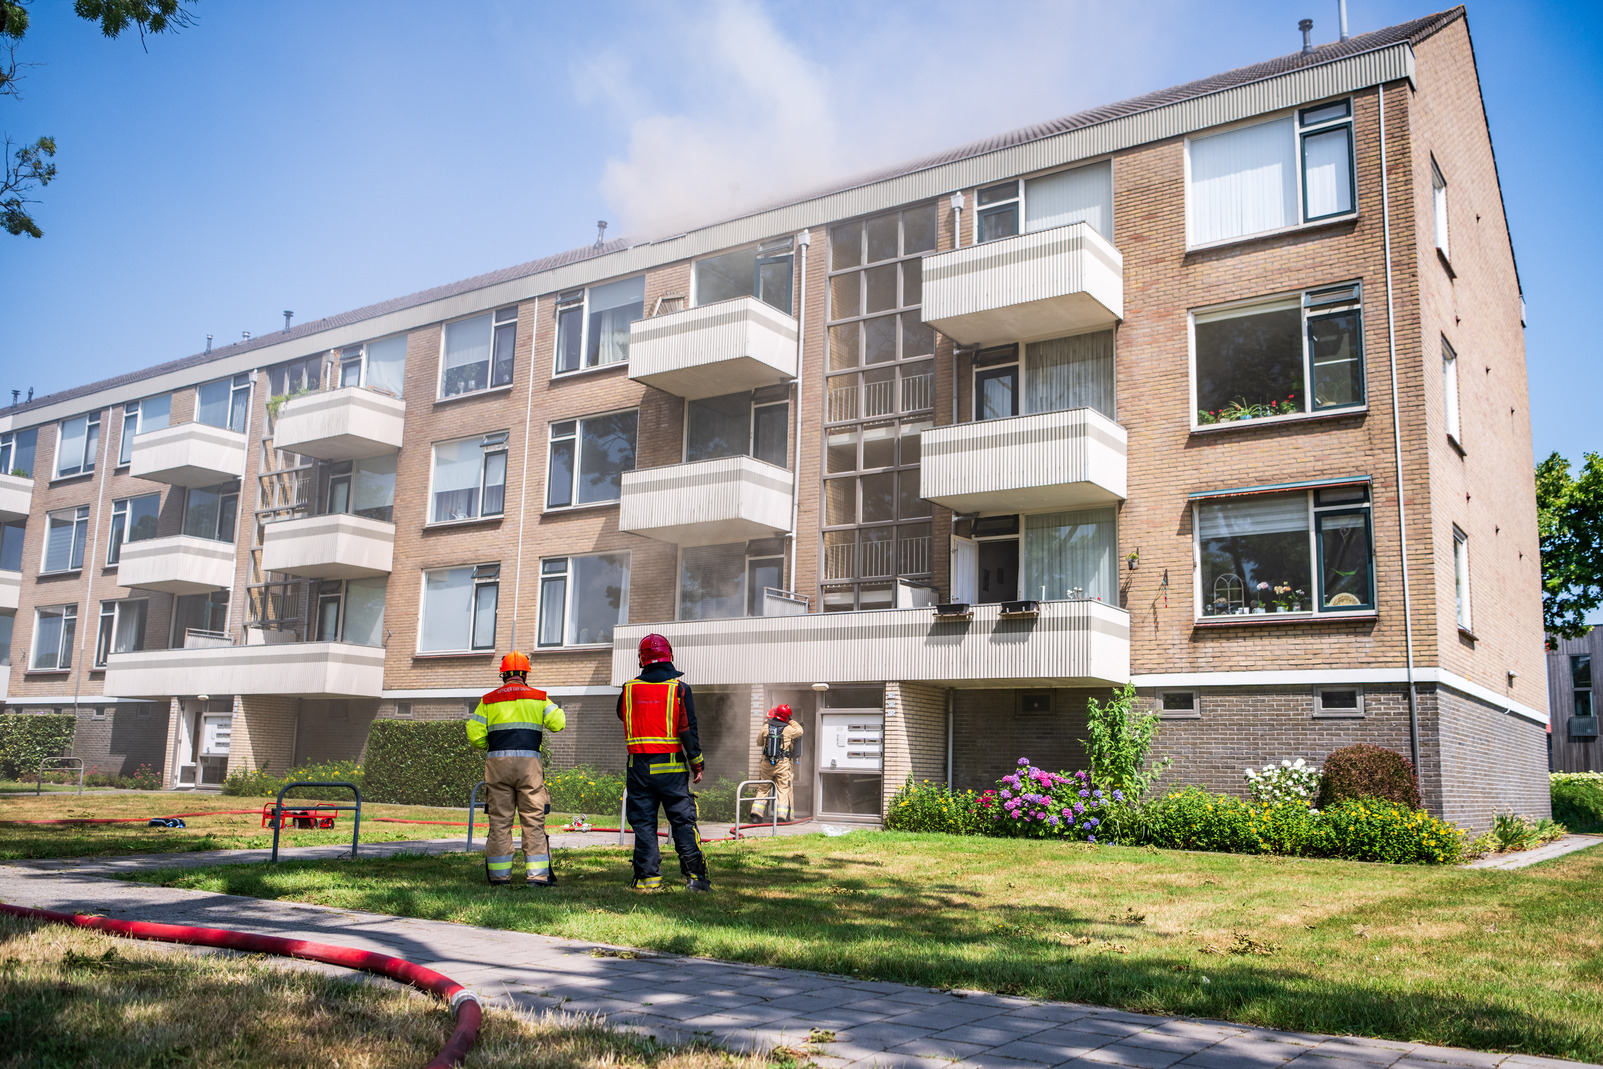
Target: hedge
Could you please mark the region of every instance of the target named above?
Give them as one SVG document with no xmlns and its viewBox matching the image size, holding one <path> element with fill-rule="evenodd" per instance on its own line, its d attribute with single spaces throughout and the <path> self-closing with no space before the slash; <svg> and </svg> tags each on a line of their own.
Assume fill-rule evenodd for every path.
<svg viewBox="0 0 1603 1069">
<path fill-rule="evenodd" d="M 321 763 L 303 765 L 281 774 L 275 774 L 266 766 L 254 771 L 237 771 L 229 775 L 223 785 L 221 793 L 227 796 L 273 798 L 288 784 L 296 781 L 352 782 L 367 795 L 362 766 L 354 761 L 330 761 Z"/>
<path fill-rule="evenodd" d="M 70 714 L 27 714 L 13 713 L 0 715 L 0 776 L 13 779 L 32 779 L 36 775 L 41 758 L 71 755 L 77 718 Z"/>
<path fill-rule="evenodd" d="M 1571 832 L 1590 832 L 1603 831 L 1603 772 L 1555 773 L 1550 776 L 1553 819 L 1562 824 Z"/>
<path fill-rule="evenodd" d="M 415 721 L 380 719 L 372 722 L 363 769 L 363 798 L 374 802 L 466 808 L 472 787 L 483 779 L 484 753 L 469 746 L 463 720 Z"/>
</svg>

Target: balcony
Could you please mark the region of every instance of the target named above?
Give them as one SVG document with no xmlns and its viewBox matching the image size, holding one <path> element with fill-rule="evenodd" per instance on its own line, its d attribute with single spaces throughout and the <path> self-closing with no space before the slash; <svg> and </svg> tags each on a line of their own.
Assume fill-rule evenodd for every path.
<svg viewBox="0 0 1603 1069">
<path fill-rule="evenodd" d="M 189 488 L 210 487 L 241 477 L 247 454 L 247 435 L 197 422 L 188 422 L 136 435 L 133 441 L 129 473 L 135 477 Z"/>
<path fill-rule="evenodd" d="M 923 260 L 923 321 L 964 346 L 982 346 L 1055 337 L 1110 327 L 1122 318 L 1122 255 L 1087 223 L 1073 224 L 925 256 Z"/>
<path fill-rule="evenodd" d="M 1040 602 L 1037 616 L 1004 617 L 999 605 L 975 605 L 971 615 L 953 620 L 937 619 L 929 608 L 628 625 L 615 630 L 611 681 L 618 686 L 638 673 L 637 644 L 647 632 L 664 634 L 674 646 L 674 664 L 697 684 L 875 683 L 893 680 L 926 682 L 950 686 L 1003 686 L 1018 685 L 1099 686 L 1121 684 L 1129 680 L 1129 613 L 1097 601 Z"/>
<path fill-rule="evenodd" d="M 263 529 L 262 570 L 316 579 L 351 579 L 387 575 L 392 571 L 395 527 L 393 523 L 347 514 L 327 514 L 268 523 Z"/>
<path fill-rule="evenodd" d="M 382 692 L 384 649 L 337 642 L 297 642 L 280 644 L 240 645 L 148 651 L 110 656 L 103 685 L 106 695 L 117 697 L 164 698 L 176 695 L 281 695 L 314 698 L 378 698 Z"/>
<path fill-rule="evenodd" d="M 691 399 L 741 392 L 789 381 L 797 377 L 797 320 L 753 297 L 744 297 L 636 321 L 630 327 L 629 358 L 630 378 L 669 393 Z"/>
<path fill-rule="evenodd" d="M 273 429 L 273 441 L 276 448 L 323 460 L 355 460 L 396 453 L 401 448 L 406 405 L 402 399 L 359 387 L 349 387 L 295 397 L 284 401 L 278 412 Z"/>
<path fill-rule="evenodd" d="M 17 611 L 20 602 L 21 573 L 0 571 L 0 611 Z"/>
<path fill-rule="evenodd" d="M 619 522 L 619 529 L 683 546 L 713 545 L 776 536 L 792 529 L 793 476 L 790 471 L 744 455 L 623 473 Z"/>
<path fill-rule="evenodd" d="M 1092 408 L 1079 409 L 943 426 L 922 434 L 922 497 L 960 513 L 989 513 L 1096 507 L 1115 504 L 1126 497 L 1127 438 L 1125 429 Z"/>
<path fill-rule="evenodd" d="M 0 473 L 0 523 L 22 522 L 27 519 L 31 510 L 31 498 L 34 483 L 32 479 Z"/>
<path fill-rule="evenodd" d="M 120 552 L 117 583 L 125 587 L 159 591 L 178 595 L 206 593 L 232 588 L 236 566 L 236 551 L 233 543 L 181 535 L 125 543 Z"/>
</svg>

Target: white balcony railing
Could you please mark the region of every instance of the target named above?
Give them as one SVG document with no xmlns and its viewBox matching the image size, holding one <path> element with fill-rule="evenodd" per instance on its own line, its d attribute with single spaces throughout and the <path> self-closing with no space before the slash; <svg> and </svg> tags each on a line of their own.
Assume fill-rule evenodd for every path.
<svg viewBox="0 0 1603 1069">
<path fill-rule="evenodd" d="M 384 649 L 337 642 L 304 642 L 296 643 L 218 646 L 115 654 L 109 657 L 103 691 L 113 697 L 163 698 L 178 695 L 210 694 L 214 699 L 226 695 L 291 695 L 300 697 L 379 698 L 383 683 Z"/>
<path fill-rule="evenodd" d="M 1061 508 L 1097 507 L 1122 501 L 1126 495 L 1127 467 L 1127 437 L 1124 428 L 1092 408 L 1077 409 L 937 427 L 922 434 L 921 494 L 924 498 L 960 513 L 990 513 Z"/>
<path fill-rule="evenodd" d="M 1042 601 L 1038 616 L 1003 618 L 997 605 L 977 605 L 969 619 L 938 621 L 930 608 L 636 624 L 619 627 L 614 631 L 612 683 L 618 686 L 638 673 L 637 643 L 653 630 L 666 636 L 675 649 L 675 665 L 691 679 L 708 685 L 832 683 L 875 683 L 896 680 L 947 684 L 1096 686 L 1121 684 L 1129 680 L 1129 613 L 1097 601 Z"/>
<path fill-rule="evenodd" d="M 361 387 L 346 388 L 311 393 L 286 399 L 279 408 L 273 427 L 273 441 L 276 448 L 324 460 L 355 460 L 396 453 L 401 448 L 406 408 L 404 400 Z"/>
<path fill-rule="evenodd" d="M 278 521 L 263 526 L 261 570 L 318 579 L 350 579 L 388 575 L 393 568 L 394 523 L 347 514 L 328 514 Z"/>
<path fill-rule="evenodd" d="M 790 381 L 797 375 L 797 319 L 753 297 L 744 297 L 636 321 L 630 325 L 629 377 L 674 395 L 693 399 L 746 391 Z"/>
<path fill-rule="evenodd" d="M 159 591 L 174 594 L 196 594 L 231 588 L 236 568 L 236 549 L 233 543 L 181 535 L 125 543 L 121 548 L 117 576 L 118 584 L 125 587 Z"/>
<path fill-rule="evenodd" d="M 1112 326 L 1123 317 L 1122 255 L 1090 225 L 1083 222 L 924 256 L 923 261 L 923 320 L 962 345 L 979 346 L 1063 336 Z"/>
<path fill-rule="evenodd" d="M 31 498 L 34 484 L 32 479 L 0 472 L 0 523 L 25 522 L 31 512 Z"/>
<path fill-rule="evenodd" d="M 197 422 L 188 422 L 136 435 L 131 450 L 130 474 L 136 477 L 188 488 L 210 487 L 241 477 L 247 453 L 246 435 Z"/>
<path fill-rule="evenodd" d="M 790 531 L 794 481 L 790 471 L 744 455 L 626 472 L 623 476 L 618 529 L 685 546 L 713 545 L 769 537 Z"/>
</svg>

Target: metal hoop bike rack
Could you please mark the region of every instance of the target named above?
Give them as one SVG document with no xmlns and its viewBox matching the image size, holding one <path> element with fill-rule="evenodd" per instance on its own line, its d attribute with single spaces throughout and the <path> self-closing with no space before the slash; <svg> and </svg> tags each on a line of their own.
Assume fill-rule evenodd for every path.
<svg viewBox="0 0 1603 1069">
<path fill-rule="evenodd" d="M 740 819 L 740 808 L 743 800 L 754 804 L 758 801 L 767 801 L 771 803 L 771 812 L 770 816 L 771 836 L 777 837 L 779 822 L 778 792 L 777 785 L 767 780 L 745 780 L 738 784 L 735 802 L 734 838 L 738 840 L 742 838 L 742 825 Z M 755 794 L 748 796 L 744 794 L 746 788 L 753 785 L 762 785 L 769 789 L 762 794 Z"/>
<path fill-rule="evenodd" d="M 353 792 L 355 805 L 336 805 L 326 804 L 322 808 L 335 811 L 354 811 L 353 834 L 351 848 L 351 857 L 354 861 L 358 855 L 359 835 L 362 799 L 360 788 L 353 783 L 341 781 L 297 781 L 286 785 L 279 791 L 272 808 L 273 828 L 274 832 L 271 859 L 272 864 L 278 861 L 280 835 L 285 815 L 284 796 L 290 790 L 301 787 L 345 788 Z"/>
<path fill-rule="evenodd" d="M 78 788 L 77 792 L 80 797 L 83 792 L 85 767 L 82 759 L 75 757 L 46 757 L 41 760 L 36 773 L 36 797 L 42 793 L 42 776 L 47 764 L 63 762 L 69 763 L 58 766 L 55 770 L 60 771 L 78 771 Z"/>
</svg>

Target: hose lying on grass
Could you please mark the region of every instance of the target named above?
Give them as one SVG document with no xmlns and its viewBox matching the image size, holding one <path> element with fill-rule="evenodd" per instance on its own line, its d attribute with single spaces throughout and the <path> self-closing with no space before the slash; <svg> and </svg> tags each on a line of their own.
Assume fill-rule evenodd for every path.
<svg viewBox="0 0 1603 1069">
<path fill-rule="evenodd" d="M 23 907 L 0 903 L 0 913 L 98 930 L 137 939 L 263 953 L 325 963 L 384 976 L 445 1000 L 455 1016 L 456 1028 L 447 1043 L 425 1069 L 449 1069 L 460 1064 L 476 1042 L 482 1023 L 482 1008 L 477 994 L 446 976 L 403 959 L 354 948 L 219 929 L 122 920 Z"/>
</svg>

